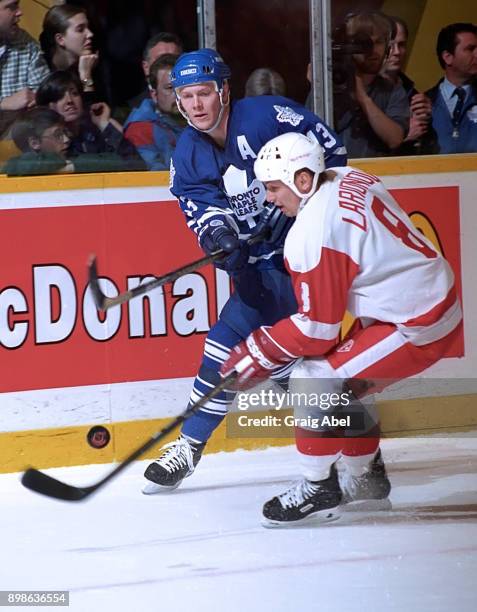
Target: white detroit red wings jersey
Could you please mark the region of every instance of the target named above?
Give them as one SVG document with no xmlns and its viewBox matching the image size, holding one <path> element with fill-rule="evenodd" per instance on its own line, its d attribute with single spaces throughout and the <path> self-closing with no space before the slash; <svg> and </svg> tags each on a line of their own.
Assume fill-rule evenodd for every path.
<svg viewBox="0 0 477 612">
<path fill-rule="evenodd" d="M 332 181 L 325 182 L 299 213 L 286 239 L 284 251 L 286 265 L 291 275 L 299 307 L 299 312 L 266 330 L 277 344 L 292 356 L 326 354 L 337 342 L 342 320 L 346 310 L 360 319 L 394 323 L 410 343 L 418 346 L 428 344 L 446 336 L 459 324 L 462 314 L 454 286 L 454 276 L 447 262 L 415 227 L 377 177 L 349 167 L 331 169 L 336 175 Z"/>
</svg>

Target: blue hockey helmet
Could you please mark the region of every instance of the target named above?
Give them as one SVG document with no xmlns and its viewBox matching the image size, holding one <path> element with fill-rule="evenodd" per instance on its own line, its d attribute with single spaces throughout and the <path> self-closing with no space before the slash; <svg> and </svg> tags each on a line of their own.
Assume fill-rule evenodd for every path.
<svg viewBox="0 0 477 612">
<path fill-rule="evenodd" d="M 175 90 L 188 85 L 194 85 L 206 82 L 215 82 L 219 91 L 222 89 L 224 81 L 229 79 L 231 75 L 230 69 L 224 62 L 221 56 L 213 49 L 204 48 L 196 51 L 184 53 L 180 56 L 172 70 L 170 77 L 172 86 Z"/>
</svg>

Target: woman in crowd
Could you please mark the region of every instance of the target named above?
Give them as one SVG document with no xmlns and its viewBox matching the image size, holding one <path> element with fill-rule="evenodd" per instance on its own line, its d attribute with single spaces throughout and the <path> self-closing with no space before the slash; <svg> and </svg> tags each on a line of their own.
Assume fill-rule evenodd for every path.
<svg viewBox="0 0 477 612">
<path fill-rule="evenodd" d="M 80 80 L 85 93 L 93 97 L 96 91 L 97 77 L 95 69 L 98 61 L 98 53 L 93 50 L 93 34 L 89 28 L 89 23 L 84 8 L 68 4 L 53 7 L 46 13 L 43 23 L 43 30 L 40 36 L 40 42 L 45 56 L 51 70 L 67 70 L 77 74 Z"/>
<path fill-rule="evenodd" d="M 117 121 L 111 118 L 111 111 L 107 104 L 100 102 L 89 105 L 85 104 L 82 86 L 77 76 L 69 71 L 55 71 L 41 83 L 36 95 L 36 101 L 39 106 L 47 106 L 61 115 L 71 135 L 71 140 L 68 151 L 70 155 L 110 153 L 117 153 L 124 159 L 130 169 L 143 169 L 144 165 L 137 153 L 134 146 L 124 139 L 122 127 Z"/>
</svg>

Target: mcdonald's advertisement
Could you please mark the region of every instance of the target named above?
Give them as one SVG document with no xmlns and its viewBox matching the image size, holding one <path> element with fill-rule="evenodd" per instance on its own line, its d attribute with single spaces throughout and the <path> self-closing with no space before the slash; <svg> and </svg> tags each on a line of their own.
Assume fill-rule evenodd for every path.
<svg viewBox="0 0 477 612">
<path fill-rule="evenodd" d="M 75 190 L 66 204 L 48 206 L 48 201 L 54 201 L 54 192 L 38 194 L 38 203 L 30 193 L 28 206 L 0 206 L 2 234 L 0 249 L 2 265 L 0 269 L 0 392 L 4 392 L 187 377 L 194 375 L 200 363 L 203 341 L 230 293 L 230 285 L 226 274 L 209 266 L 189 273 L 170 284 L 102 313 L 97 311 L 88 282 L 86 263 L 91 252 L 96 254 L 101 287 L 107 295 L 114 296 L 195 260 L 203 255 L 176 202 L 169 198 L 159 202 L 134 200 L 117 204 L 105 202 L 98 189 L 98 202 L 85 204 L 81 190 Z M 390 189 L 394 196 L 416 226 L 447 258 L 455 274 L 458 293 L 462 297 L 460 203 L 458 186 L 446 186 Z M 464 342 L 462 337 L 448 357 L 464 356 Z M 21 203 L 22 193 L 13 196 Z"/>
</svg>

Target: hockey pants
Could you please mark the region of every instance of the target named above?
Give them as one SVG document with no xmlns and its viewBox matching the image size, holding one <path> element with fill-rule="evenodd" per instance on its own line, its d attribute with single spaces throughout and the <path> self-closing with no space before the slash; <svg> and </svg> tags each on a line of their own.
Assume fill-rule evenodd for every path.
<svg viewBox="0 0 477 612">
<path fill-rule="evenodd" d="M 328 477 L 331 464 L 340 456 L 352 474 L 363 473 L 379 446 L 380 432 L 378 419 L 373 404 L 372 394 L 380 392 L 389 385 L 422 372 L 442 358 L 461 332 L 462 323 L 440 340 L 419 346 L 411 344 L 393 324 L 375 322 L 364 330 L 358 326 L 333 350 L 324 358 L 306 359 L 296 366 L 290 377 L 289 393 L 303 393 L 339 394 L 348 389 L 356 391 L 350 396 L 355 399 L 343 408 L 343 412 L 351 414 L 351 424 L 354 415 L 359 414 L 354 428 L 346 429 L 295 427 L 296 444 L 300 457 L 302 473 L 308 480 L 317 481 Z M 295 405 L 295 418 L 314 417 L 320 422 L 326 410 Z"/>
</svg>

